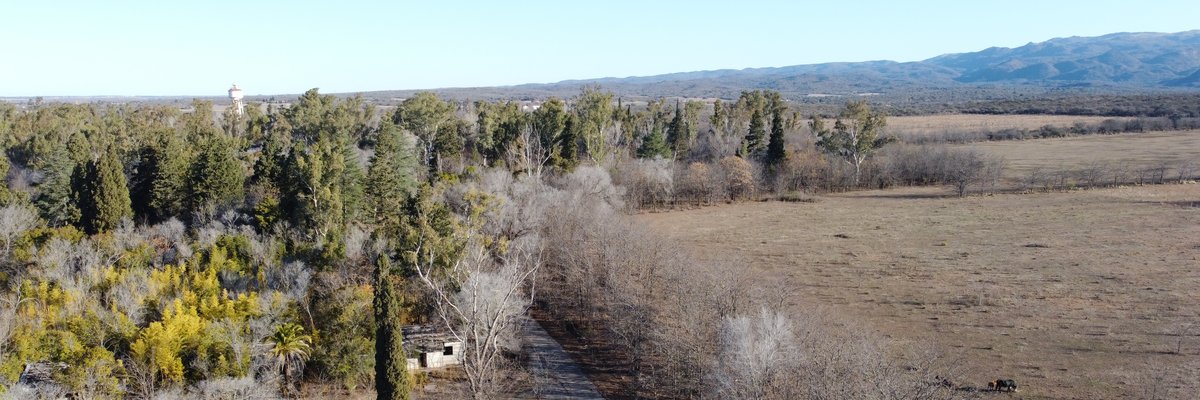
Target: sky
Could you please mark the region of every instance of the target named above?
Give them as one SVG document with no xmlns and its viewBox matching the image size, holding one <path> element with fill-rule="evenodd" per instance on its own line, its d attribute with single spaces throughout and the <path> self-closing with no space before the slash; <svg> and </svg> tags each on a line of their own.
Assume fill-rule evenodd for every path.
<svg viewBox="0 0 1200 400">
<path fill-rule="evenodd" d="M 947 53 L 977 51 L 991 46 L 1014 47 L 1057 37 L 1101 35 L 1116 32 L 1176 32 L 1200 28 L 1200 5 L 1193 0 L 1091 1 L 1019 0 L 893 1 L 657 1 L 653 0 L 547 1 L 195 1 L 3 1 L 0 17 L 0 96 L 221 96 L 235 82 L 249 95 L 300 93 L 315 86 L 325 93 L 507 85 L 591 78 L 637 76 L 711 69 L 769 67 L 828 62 L 879 60 L 916 61 Z"/>
</svg>

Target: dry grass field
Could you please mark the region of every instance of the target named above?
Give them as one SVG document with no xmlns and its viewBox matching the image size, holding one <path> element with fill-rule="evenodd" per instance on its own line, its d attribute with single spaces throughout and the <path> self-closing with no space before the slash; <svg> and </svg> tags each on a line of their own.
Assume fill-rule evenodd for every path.
<svg viewBox="0 0 1200 400">
<path fill-rule="evenodd" d="M 1123 121 L 1130 119 L 1119 117 L 1052 115 L 987 115 L 965 114 L 951 114 L 949 115 L 908 116 L 889 117 L 887 130 L 890 134 L 901 135 L 935 135 L 948 133 L 971 132 L 993 132 L 1009 129 L 1020 129 L 1035 130 L 1047 125 L 1062 128 L 1068 128 L 1077 123 L 1083 123 L 1089 125 L 1097 125 L 1108 119 Z"/>
<path fill-rule="evenodd" d="M 1008 162 L 1005 175 L 1010 178 L 1019 179 L 1025 177 L 1034 170 L 1055 171 L 1099 165 L 1111 168 L 1124 168 L 1130 170 L 1167 166 L 1170 176 L 1176 173 L 1178 167 L 1188 162 L 1200 166 L 1200 131 L 1184 131 L 1135 134 L 1105 135 L 1094 135 L 1064 138 L 1010 141 L 979 142 L 961 145 L 1005 158 Z"/>
<path fill-rule="evenodd" d="M 789 307 L 820 306 L 859 321 L 900 342 L 932 344 L 962 359 L 968 381 L 958 383 L 980 387 L 996 377 L 1012 377 L 1022 386 L 1013 398 L 1082 399 L 1148 397 L 1147 388 L 1168 389 L 1170 398 L 1194 398 L 1200 378 L 1200 184 L 1176 184 L 1062 192 L 949 198 L 945 188 L 910 188 L 829 195 L 813 203 L 759 202 L 717 206 L 691 210 L 637 215 L 639 222 L 689 248 L 699 259 L 717 261 L 753 275 L 765 288 L 781 281 L 789 288 Z M 1054 146 L 1054 141 L 1027 144 Z M 1009 154 L 1027 154 L 1013 148 Z M 1121 140 L 1112 136 L 1096 140 Z"/>
</svg>

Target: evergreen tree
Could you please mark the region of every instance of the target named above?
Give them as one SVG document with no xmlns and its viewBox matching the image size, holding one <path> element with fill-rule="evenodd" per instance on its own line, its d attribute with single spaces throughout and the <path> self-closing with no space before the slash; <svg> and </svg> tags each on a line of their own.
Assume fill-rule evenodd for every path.
<svg viewBox="0 0 1200 400">
<path fill-rule="evenodd" d="M 464 148 L 466 144 L 464 138 L 469 125 L 464 121 L 459 120 L 442 125 L 436 135 L 433 145 L 433 159 L 429 167 L 429 171 L 436 172 L 446 171 L 451 165 L 449 160 L 462 160 Z"/>
<path fill-rule="evenodd" d="M 251 178 L 252 183 L 269 187 L 278 188 L 278 184 L 281 174 L 283 159 L 286 155 L 285 147 L 287 142 L 282 133 L 276 132 L 269 132 L 264 138 L 261 151 L 258 156 L 253 168 L 253 174 Z"/>
<path fill-rule="evenodd" d="M 771 132 L 766 155 L 766 164 L 773 168 L 783 162 L 786 157 L 786 153 L 784 133 L 784 124 L 782 116 L 782 109 L 777 108 L 773 111 Z"/>
<path fill-rule="evenodd" d="M 578 164 L 579 146 L 580 135 L 579 134 L 579 119 L 574 114 L 570 114 L 566 119 L 562 133 L 561 145 L 559 149 L 558 155 L 555 160 L 555 165 L 561 169 L 569 171 L 573 169 Z"/>
<path fill-rule="evenodd" d="M 339 150 L 335 144 L 323 140 L 308 146 L 298 144 L 292 148 L 283 170 L 284 177 L 281 189 L 281 209 L 294 225 L 306 231 L 312 240 L 337 240 L 346 215 L 342 198 L 343 173 L 346 165 L 345 153 Z"/>
<path fill-rule="evenodd" d="M 51 226 L 62 226 L 76 223 L 80 216 L 80 211 L 76 204 L 72 176 L 75 172 L 76 166 L 65 146 L 58 146 L 42 161 L 44 179 L 38 187 L 38 193 L 35 202 L 41 216 Z"/>
<path fill-rule="evenodd" d="M 340 152 L 344 163 L 340 176 L 340 180 L 337 184 L 342 205 L 343 221 L 356 221 L 363 207 L 365 172 L 361 163 L 356 140 L 349 135 L 350 131 L 344 130 L 338 130 L 335 145 Z"/>
<path fill-rule="evenodd" d="M 414 175 L 418 164 L 410 139 L 404 136 L 395 125 L 388 121 L 382 121 L 374 154 L 366 178 L 366 194 L 369 214 L 373 217 L 377 224 L 383 224 L 394 219 L 401 211 L 408 196 L 415 186 Z"/>
<path fill-rule="evenodd" d="M 217 138 L 211 138 L 203 143 L 201 151 L 197 156 L 190 172 L 190 195 L 188 199 L 189 208 L 194 212 L 208 206 L 228 204 L 239 200 L 243 197 L 244 172 L 240 162 L 236 157 L 236 149 L 227 139 Z"/>
<path fill-rule="evenodd" d="M 541 153 L 537 155 L 539 162 L 549 161 L 554 157 L 556 150 L 560 146 L 567 118 L 567 114 L 564 102 L 557 98 L 551 98 L 539 108 L 532 113 L 531 128 L 538 139 Z"/>
<path fill-rule="evenodd" d="M 193 100 L 192 104 L 193 112 L 184 114 L 181 119 L 182 125 L 182 132 L 189 143 L 193 145 L 203 143 L 204 141 L 222 134 L 222 133 L 214 123 L 213 118 L 213 106 L 211 101 Z"/>
<path fill-rule="evenodd" d="M 667 141 L 670 147 L 670 151 L 675 154 L 676 158 L 681 158 L 686 155 L 690 141 L 688 134 L 688 128 L 684 120 L 683 112 L 677 100 L 674 117 L 668 125 L 667 136 Z"/>
<path fill-rule="evenodd" d="M 154 173 L 157 168 L 156 162 L 161 158 L 154 155 L 155 150 L 154 146 L 142 146 L 136 153 L 135 161 L 131 164 L 132 169 L 129 173 L 130 179 L 129 185 L 132 208 L 136 219 L 141 220 L 149 220 L 154 212 L 150 206 L 152 195 L 152 189 Z"/>
<path fill-rule="evenodd" d="M 374 309 L 376 330 L 375 349 L 376 390 L 378 399 L 395 400 L 409 400 L 409 378 L 407 370 L 407 362 L 403 346 L 402 321 L 400 317 L 401 301 L 394 288 L 391 276 L 391 267 L 388 257 L 384 255 L 379 257 L 375 264 L 374 279 Z"/>
<path fill-rule="evenodd" d="M 153 151 L 148 154 L 149 158 L 148 163 L 153 167 L 150 189 L 149 207 L 155 220 L 164 220 L 184 214 L 187 205 L 189 178 L 189 168 L 193 157 L 184 147 L 180 139 L 173 135 L 164 135 L 154 147 Z"/>
<path fill-rule="evenodd" d="M 766 134 L 761 111 L 755 107 L 751 116 L 750 125 L 749 130 L 743 141 L 740 154 L 744 158 L 760 155 L 765 144 Z"/>
<path fill-rule="evenodd" d="M 651 133 L 645 137 L 637 151 L 637 157 L 642 158 L 668 157 L 669 153 L 669 149 L 663 136 L 661 127 L 656 125 L 652 129 Z"/>
<path fill-rule="evenodd" d="M 11 204 L 17 199 L 13 192 L 9 188 L 7 184 L 0 185 L 0 207 Z M 6 177 L 8 174 L 11 167 L 10 161 L 7 155 L 0 153 L 0 177 Z M 2 133 L 0 133 L 0 143 L 3 143 Z M 0 125 L 3 125 L 3 121 L 0 121 Z"/>
<path fill-rule="evenodd" d="M 116 227 L 122 219 L 132 217 L 131 200 L 126 178 L 123 172 L 123 165 L 115 148 L 111 146 L 97 161 L 89 164 L 79 197 L 83 228 L 90 233 L 96 233 L 110 230 Z"/>
</svg>

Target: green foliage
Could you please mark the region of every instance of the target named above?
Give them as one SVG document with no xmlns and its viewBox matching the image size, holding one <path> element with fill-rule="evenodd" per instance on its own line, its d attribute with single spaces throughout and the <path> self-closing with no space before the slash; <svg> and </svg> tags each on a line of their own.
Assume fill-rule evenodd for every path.
<svg viewBox="0 0 1200 400">
<path fill-rule="evenodd" d="M 261 232 L 269 231 L 280 219 L 280 202 L 277 193 L 270 193 L 255 205 L 253 212 L 256 227 Z"/>
<path fill-rule="evenodd" d="M 818 122 L 818 118 L 814 117 L 810 125 L 813 131 L 818 137 L 818 145 L 827 152 L 834 154 L 855 167 L 854 183 L 858 184 L 861 173 L 861 164 L 877 149 L 890 142 L 892 138 L 881 136 L 882 130 L 886 125 L 886 116 L 880 112 L 872 111 L 869 105 L 864 101 L 852 101 L 847 103 L 837 119 L 832 130 L 825 128 L 823 123 Z"/>
<path fill-rule="evenodd" d="M 173 135 L 167 134 L 151 146 L 146 157 L 145 174 L 150 174 L 149 207 L 154 220 L 164 220 L 174 216 L 180 216 L 185 215 L 189 194 L 188 190 L 190 174 L 189 170 L 193 157 L 190 151 L 186 150 L 182 141 Z"/>
<path fill-rule="evenodd" d="M 278 189 L 278 183 L 283 177 L 283 166 L 287 157 L 291 144 L 289 140 L 292 134 L 292 126 L 283 113 L 277 112 L 266 117 L 261 148 L 253 168 L 252 183 L 269 188 Z"/>
<path fill-rule="evenodd" d="M 433 92 L 420 92 L 405 100 L 401 103 L 392 117 L 394 124 L 412 133 L 417 137 L 419 146 L 421 159 L 425 165 L 429 165 L 433 155 L 433 144 L 442 126 L 450 122 L 453 116 L 454 105 L 441 100 Z"/>
<path fill-rule="evenodd" d="M 62 226 L 76 223 L 80 217 L 80 210 L 76 203 L 76 197 L 72 185 L 72 174 L 76 171 L 77 167 L 71 159 L 65 147 L 59 146 L 41 162 L 44 179 L 38 187 L 38 192 L 34 202 L 41 216 L 50 226 Z"/>
<path fill-rule="evenodd" d="M 415 189 L 416 183 L 415 175 L 417 164 L 410 139 L 404 135 L 390 122 L 382 122 L 380 131 L 372 160 L 366 178 L 366 194 L 369 213 L 377 224 L 386 224 L 389 219 L 394 219 L 411 192 Z"/>
<path fill-rule="evenodd" d="M 485 163 L 491 167 L 501 161 L 512 161 L 511 153 L 521 153 L 523 144 L 518 141 L 527 119 L 525 114 L 518 103 L 509 101 L 502 103 L 476 102 L 476 107 L 479 111 L 478 122 L 478 144 L 480 154 L 484 156 Z M 509 165 L 509 170 L 516 170 L 515 166 Z"/>
<path fill-rule="evenodd" d="M 555 166 L 565 171 L 571 171 L 579 164 L 580 122 L 578 117 L 574 114 L 569 114 L 565 120 L 564 127 L 561 136 L 559 149 L 553 160 Z"/>
<path fill-rule="evenodd" d="M 650 134 L 642 139 L 642 143 L 637 152 L 638 158 L 651 158 L 660 157 L 665 158 L 669 157 L 671 149 L 668 146 L 667 142 L 664 138 L 662 130 L 659 126 L 654 126 Z"/>
<path fill-rule="evenodd" d="M 92 233 L 107 231 L 115 228 L 122 219 L 132 217 L 131 200 L 123 165 L 115 149 L 111 147 L 100 159 L 88 165 L 86 176 L 79 190 L 79 199 L 81 214 L 81 223 L 85 230 Z"/>
<path fill-rule="evenodd" d="M 444 202 L 436 201 L 441 195 L 442 188 L 426 185 L 417 193 L 409 198 L 401 214 L 400 224 L 382 227 L 383 236 L 393 240 L 391 246 L 399 256 L 407 277 L 416 272 L 410 268 L 419 264 L 438 275 L 450 270 L 460 257 L 466 246 L 466 241 L 462 234 L 465 229 L 459 219 Z M 481 216 L 475 215 L 477 221 Z"/>
<path fill-rule="evenodd" d="M 374 276 L 374 309 L 376 329 L 375 358 L 376 391 L 379 399 L 400 400 L 409 400 L 409 377 L 406 356 L 403 346 L 403 335 L 401 329 L 404 320 L 401 314 L 401 301 L 392 281 L 391 264 L 386 256 L 381 256 L 376 262 Z"/>
<path fill-rule="evenodd" d="M 470 130 L 470 124 L 465 121 L 455 121 L 455 122 L 442 125 L 439 129 L 432 145 L 433 159 L 429 167 L 429 172 L 445 172 L 456 166 L 451 161 L 462 161 L 464 157 L 464 148 L 466 144 L 465 138 Z"/>
<path fill-rule="evenodd" d="M 766 133 L 763 121 L 763 117 L 760 110 L 756 108 L 751 113 L 749 130 L 743 141 L 739 153 L 744 158 L 759 157 L 765 149 L 766 145 Z"/>
<path fill-rule="evenodd" d="M 308 365 L 320 374 L 350 390 L 371 382 L 374 375 L 374 342 L 375 330 L 373 312 L 373 285 L 321 279 L 311 295 L 316 336 L 312 357 Z"/>
<path fill-rule="evenodd" d="M 775 109 L 772 114 L 772 118 L 771 131 L 767 148 L 765 161 L 768 166 L 773 168 L 783 163 L 786 158 L 786 151 L 784 133 L 784 125 L 781 109 Z"/>
<path fill-rule="evenodd" d="M 289 383 L 298 370 L 302 370 L 304 362 L 310 357 L 312 336 L 305 334 L 303 326 L 292 323 L 286 323 L 276 328 L 273 334 L 268 338 L 269 348 L 267 352 L 275 366 L 284 378 L 284 393 L 287 394 Z"/>
<path fill-rule="evenodd" d="M 229 140 L 221 138 L 212 138 L 203 142 L 191 168 L 189 181 L 190 195 L 187 201 L 190 209 L 196 211 L 207 207 L 230 204 L 241 200 L 243 193 L 243 186 L 245 178 L 244 170 L 240 162 L 236 157 L 236 149 Z"/>
<path fill-rule="evenodd" d="M 538 141 L 538 150 L 535 161 L 544 165 L 557 159 L 560 155 L 558 151 L 563 144 L 567 119 L 566 105 L 561 99 L 551 97 L 536 110 L 532 112 L 530 125 L 533 133 Z"/>
<path fill-rule="evenodd" d="M 8 205 L 18 201 L 18 196 L 13 191 L 8 188 L 8 185 L 0 185 L 0 207 Z M 10 169 L 11 169 L 11 164 L 8 156 L 0 153 L 0 177 L 7 177 Z"/>
<path fill-rule="evenodd" d="M 613 96 L 612 92 L 602 92 L 598 86 L 589 86 L 583 88 L 582 92 L 576 101 L 577 126 L 572 126 L 580 135 L 585 146 L 584 150 L 595 163 L 607 159 L 611 152 L 612 143 L 609 143 L 607 130 L 612 124 Z"/>
<path fill-rule="evenodd" d="M 342 199 L 342 177 L 346 164 L 345 156 L 331 143 L 323 141 L 310 146 L 298 146 L 293 148 L 285 167 L 286 176 L 282 189 L 283 198 L 281 205 L 294 225 L 305 230 L 311 238 L 320 240 L 335 232 L 342 224 L 345 211 Z"/>
<path fill-rule="evenodd" d="M 221 134 L 221 132 L 215 124 L 213 117 L 213 106 L 211 101 L 192 100 L 192 113 L 185 113 L 182 118 L 182 128 L 184 136 L 192 144 L 198 143 L 212 138 Z"/>
<path fill-rule="evenodd" d="M 277 183 L 282 197 L 280 210 L 294 226 L 302 228 L 310 240 L 317 242 L 324 254 L 334 254 L 340 251 L 341 230 L 345 221 L 356 219 L 362 205 L 364 173 L 358 163 L 358 157 L 352 132 L 362 120 L 360 104 L 354 101 L 338 103 L 334 96 L 321 96 L 314 88 L 303 95 L 298 103 L 284 113 L 293 128 L 293 137 L 301 139 L 292 145 L 280 172 L 281 176 Z"/>
<path fill-rule="evenodd" d="M 676 102 L 674 116 L 668 125 L 667 134 L 667 139 L 672 153 L 678 156 L 686 155 L 691 143 L 692 139 L 689 135 L 687 124 L 684 121 L 684 115 L 680 103 Z"/>
</svg>

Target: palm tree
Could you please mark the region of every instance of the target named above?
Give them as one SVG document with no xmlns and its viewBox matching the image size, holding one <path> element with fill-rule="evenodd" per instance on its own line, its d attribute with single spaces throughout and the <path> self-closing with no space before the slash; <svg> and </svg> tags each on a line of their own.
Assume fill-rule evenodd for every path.
<svg viewBox="0 0 1200 400">
<path fill-rule="evenodd" d="M 289 382 L 291 375 L 296 371 L 302 369 L 304 363 L 310 356 L 312 339 L 310 335 L 305 334 L 303 326 L 293 323 L 286 323 L 276 328 L 274 333 L 268 338 L 269 346 L 268 354 L 272 359 L 275 366 L 282 374 L 284 386 L 284 395 L 287 396 L 287 390 L 290 386 Z"/>
</svg>

